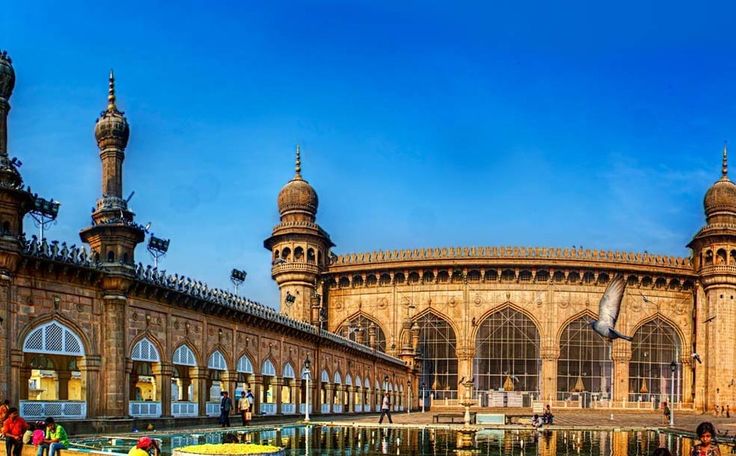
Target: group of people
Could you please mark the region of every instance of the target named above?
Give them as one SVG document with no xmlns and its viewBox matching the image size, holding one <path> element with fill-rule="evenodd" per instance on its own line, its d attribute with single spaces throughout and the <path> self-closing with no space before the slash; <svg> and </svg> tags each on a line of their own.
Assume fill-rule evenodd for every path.
<svg viewBox="0 0 736 456">
<path fill-rule="evenodd" d="M 251 391 L 249 389 L 246 394 L 246 391 L 241 392 L 241 396 L 237 403 L 237 413 L 241 416 L 243 427 L 249 424 L 252 418 L 252 413 L 255 399 Z M 230 416 L 234 408 L 233 403 L 227 391 L 221 392 L 220 411 L 219 422 L 222 427 L 230 427 Z"/>
<path fill-rule="evenodd" d="M 2 424 L 0 434 L 5 440 L 6 456 L 21 456 L 24 444 L 34 444 L 37 449 L 36 456 L 43 456 L 45 452 L 50 456 L 56 456 L 61 449 L 68 448 L 69 442 L 66 430 L 60 425 L 56 423 L 54 417 L 48 417 L 45 421 L 28 424 L 19 414 L 18 408 L 10 406 L 10 400 L 4 400 L 0 407 L 0 420 Z"/>
<path fill-rule="evenodd" d="M 554 424 L 553 420 L 554 416 L 551 411 L 551 406 L 548 404 L 545 408 L 543 413 L 541 416 L 538 414 L 534 414 L 531 423 L 534 428 L 537 428 L 543 425 L 550 425 Z"/>
</svg>

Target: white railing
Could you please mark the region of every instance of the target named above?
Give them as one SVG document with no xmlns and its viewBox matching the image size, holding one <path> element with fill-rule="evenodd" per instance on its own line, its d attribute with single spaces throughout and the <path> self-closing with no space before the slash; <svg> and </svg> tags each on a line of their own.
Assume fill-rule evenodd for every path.
<svg viewBox="0 0 736 456">
<path fill-rule="evenodd" d="M 302 403 L 300 404 L 299 405 L 299 413 L 301 414 L 305 414 L 306 412 L 306 404 Z M 310 413 L 313 413 L 314 408 L 312 403 L 310 403 Z"/>
<path fill-rule="evenodd" d="M 281 406 L 281 413 L 285 415 L 289 415 L 294 414 L 296 413 L 296 409 L 295 404 L 291 403 L 282 403 Z"/>
<path fill-rule="evenodd" d="M 208 401 L 206 404 L 206 415 L 211 417 L 220 415 L 220 405 L 219 401 L 217 402 L 212 402 Z"/>
<path fill-rule="evenodd" d="M 329 404 L 321 404 L 321 409 L 320 409 L 323 414 L 329 413 Z"/>
<path fill-rule="evenodd" d="M 343 405 L 341 404 L 334 404 L 332 410 L 333 408 L 332 413 L 342 413 L 343 411 Z"/>
<path fill-rule="evenodd" d="M 260 413 L 263 415 L 275 415 L 276 413 L 276 404 L 274 403 L 261 403 L 260 406 Z"/>
<path fill-rule="evenodd" d="M 183 417 L 198 416 L 198 404 L 194 402 L 177 401 L 171 403 L 172 416 L 177 417 Z"/>
<path fill-rule="evenodd" d="M 162 413 L 161 410 L 161 402 L 141 401 L 129 401 L 129 415 L 136 417 L 160 417 Z"/>
<path fill-rule="evenodd" d="M 52 417 L 70 419 L 82 419 L 86 418 L 87 412 L 87 405 L 86 401 L 20 401 L 20 416 L 26 419 L 41 419 L 47 417 Z"/>
<path fill-rule="evenodd" d="M 371 405 L 369 404 L 364 404 L 363 408 L 363 412 L 370 412 L 371 410 Z"/>
</svg>

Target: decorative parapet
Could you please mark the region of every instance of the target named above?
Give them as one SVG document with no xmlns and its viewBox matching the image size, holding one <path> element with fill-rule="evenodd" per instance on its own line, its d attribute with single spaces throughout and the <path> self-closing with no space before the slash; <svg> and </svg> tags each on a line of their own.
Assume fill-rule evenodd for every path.
<svg viewBox="0 0 736 456">
<path fill-rule="evenodd" d="M 404 366 L 403 361 L 343 337 L 304 322 L 290 318 L 269 307 L 225 290 L 210 287 L 205 283 L 179 274 L 167 274 L 165 270 L 160 270 L 139 263 L 135 269 L 135 277 L 138 281 L 186 295 L 196 299 L 244 313 L 261 319 L 271 321 L 300 332 L 318 337 L 397 365 Z M 75 265 L 80 267 L 96 269 L 104 273 L 105 269 L 90 253 L 84 246 L 67 246 L 65 242 L 38 240 L 34 234 L 29 242 L 22 238 L 24 255 L 34 258 Z"/>
<path fill-rule="evenodd" d="M 651 266 L 660 266 L 692 270 L 692 263 L 690 258 L 656 255 L 645 253 L 584 249 L 529 247 L 450 247 L 448 248 L 432 248 L 380 251 L 346 254 L 333 257 L 330 262 L 331 265 L 358 265 L 372 263 L 382 263 L 431 260 L 485 259 L 492 260 L 515 259 L 537 259 L 587 261 L 600 261 Z"/>
</svg>

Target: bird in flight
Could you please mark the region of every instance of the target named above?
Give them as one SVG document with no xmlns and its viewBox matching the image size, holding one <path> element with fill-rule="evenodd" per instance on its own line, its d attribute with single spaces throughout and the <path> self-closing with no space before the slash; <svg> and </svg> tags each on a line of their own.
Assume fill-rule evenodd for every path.
<svg viewBox="0 0 736 456">
<path fill-rule="evenodd" d="M 599 311 L 598 320 L 591 322 L 591 328 L 603 337 L 612 340 L 619 338 L 629 341 L 633 341 L 632 337 L 622 334 L 615 329 L 615 326 L 618 318 L 625 289 L 626 283 L 622 274 L 617 274 L 611 281 L 607 287 L 599 303 Z"/>
</svg>

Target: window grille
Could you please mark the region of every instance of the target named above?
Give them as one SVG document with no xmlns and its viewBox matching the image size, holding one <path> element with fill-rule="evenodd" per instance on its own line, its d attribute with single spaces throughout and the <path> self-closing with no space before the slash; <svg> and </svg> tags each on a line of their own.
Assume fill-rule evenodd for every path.
<svg viewBox="0 0 736 456">
<path fill-rule="evenodd" d="M 361 388 L 363 385 L 360 377 L 356 377 L 355 382 L 355 386 L 359 388 Z"/>
<path fill-rule="evenodd" d="M 340 326 L 335 332 L 353 341 L 357 341 L 358 332 L 361 332 L 363 345 L 368 346 L 370 342 L 369 329 L 370 325 L 374 325 L 375 329 L 376 346 L 378 351 L 385 352 L 386 350 L 386 337 L 384 332 L 378 323 L 362 314 L 359 314 Z"/>
<path fill-rule="evenodd" d="M 351 374 L 347 374 L 345 378 L 345 384 L 348 385 L 352 386 L 352 379 L 350 375 Z"/>
<path fill-rule="evenodd" d="M 333 379 L 334 384 L 342 384 L 342 380 L 341 376 L 339 372 L 335 372 Z"/>
<path fill-rule="evenodd" d="M 213 352 L 210 356 L 208 360 L 208 368 L 214 370 L 227 371 L 227 364 L 224 357 L 222 353 L 218 349 L 218 351 Z"/>
<path fill-rule="evenodd" d="M 283 374 L 283 378 L 287 378 L 294 379 L 295 377 L 295 373 L 294 369 L 290 363 L 288 363 L 284 365 Z"/>
<path fill-rule="evenodd" d="M 681 341 L 674 328 L 661 318 L 656 318 L 640 327 L 633 336 L 631 344 L 631 360 L 629 364 L 629 401 L 649 401 L 653 398 L 664 400 L 671 395 L 672 381 L 672 374 L 670 365 L 672 361 L 679 363 L 679 356 L 681 352 Z M 681 393 L 681 372 L 678 365 L 675 375 L 675 399 L 679 400 Z"/>
<path fill-rule="evenodd" d="M 602 337 L 595 333 L 590 326 L 590 318 L 584 317 L 570 322 L 563 331 L 560 342 L 560 356 L 558 360 L 557 390 L 559 400 L 564 400 L 580 393 L 601 393 L 602 399 L 610 396 L 610 384 L 612 364 L 610 357 L 610 344 L 606 344 Z"/>
<path fill-rule="evenodd" d="M 175 350 L 172 360 L 173 364 L 180 365 L 196 367 L 196 359 L 191 349 L 187 345 L 183 345 Z"/>
<path fill-rule="evenodd" d="M 325 370 L 323 370 L 321 374 L 321 382 L 325 383 L 329 383 L 329 375 L 327 371 Z"/>
<path fill-rule="evenodd" d="M 56 321 L 52 321 L 44 324 L 32 331 L 26 338 L 23 345 L 23 351 L 26 353 L 34 353 L 57 354 L 72 356 L 85 356 L 83 345 L 80 338 L 70 329 L 64 325 Z"/>
<path fill-rule="evenodd" d="M 418 349 L 421 356 L 422 370 L 421 381 L 425 384 L 428 391 L 433 394 L 435 399 L 455 399 L 458 377 L 458 362 L 456 352 L 456 335 L 450 324 L 440 316 L 430 312 L 420 317 L 416 321 L 420 328 Z"/>
<path fill-rule="evenodd" d="M 133 348 L 131 358 L 133 361 L 154 362 L 159 362 L 160 360 L 159 354 L 155 346 L 148 338 L 144 338 L 137 342 Z"/>
<path fill-rule="evenodd" d="M 269 360 L 268 359 L 263 362 L 261 369 L 261 375 L 275 377 L 276 375 L 276 371 L 273 363 Z"/>
<path fill-rule="evenodd" d="M 237 366 L 237 372 L 241 373 L 252 374 L 254 373 L 253 365 L 250 359 L 244 354 L 238 361 Z"/>
</svg>

